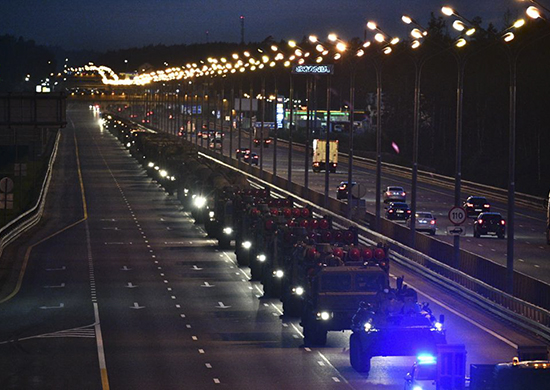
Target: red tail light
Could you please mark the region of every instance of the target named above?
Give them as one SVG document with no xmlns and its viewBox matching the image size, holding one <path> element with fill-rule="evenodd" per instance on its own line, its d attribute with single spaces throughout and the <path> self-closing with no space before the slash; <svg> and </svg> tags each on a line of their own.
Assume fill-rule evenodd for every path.
<svg viewBox="0 0 550 390">
<path fill-rule="evenodd" d="M 311 219 L 310 227 L 313 229 L 317 229 L 319 225 L 319 221 L 317 219 L 313 219 L 312 221 Z"/>
<path fill-rule="evenodd" d="M 411 214 L 411 210 L 407 210 L 407 213 L 410 214 Z"/>
<path fill-rule="evenodd" d="M 305 219 L 301 221 L 300 224 L 301 227 L 307 228 L 309 223 L 308 224 L 308 220 L 305 220 Z"/>
<path fill-rule="evenodd" d="M 363 260 L 367 261 L 373 258 L 373 253 L 372 249 L 368 248 L 364 249 L 363 248 L 362 254 Z"/>
<path fill-rule="evenodd" d="M 322 234 L 322 241 L 326 243 L 330 242 L 332 238 L 332 235 L 330 231 L 327 231 Z"/>
<path fill-rule="evenodd" d="M 293 208 L 292 211 L 292 215 L 295 217 L 299 217 L 301 213 L 300 209 L 298 208 Z"/>
<path fill-rule="evenodd" d="M 395 211 L 393 209 L 389 209 L 388 211 L 389 213 L 393 213 Z"/>
<path fill-rule="evenodd" d="M 404 192 L 402 192 L 401 196 L 405 197 L 406 195 L 406 193 Z"/>
<path fill-rule="evenodd" d="M 311 260 L 313 260 L 315 257 L 317 253 L 317 250 L 314 248 L 309 248 L 306 253 L 306 257 Z"/>
<path fill-rule="evenodd" d="M 481 219 L 479 219 L 478 222 L 479 224 L 483 224 L 484 221 Z"/>
<path fill-rule="evenodd" d="M 345 190 L 347 186 L 346 184 L 342 184 L 341 186 L 340 184 L 339 190 L 343 191 L 344 190 Z"/>
<path fill-rule="evenodd" d="M 353 242 L 355 237 L 353 232 L 349 231 L 346 231 L 344 234 L 344 239 L 347 244 L 348 242 L 348 244 Z"/>
<path fill-rule="evenodd" d="M 357 248 L 351 248 L 348 253 L 348 257 L 353 261 L 358 261 L 360 258 L 361 254 L 359 249 Z"/>
<path fill-rule="evenodd" d="M 278 209 L 276 208 L 271 208 L 270 212 L 273 216 L 277 216 L 278 214 Z"/>
<path fill-rule="evenodd" d="M 435 225 L 436 223 L 436 221 L 435 220 L 431 220 L 430 223 L 431 225 Z"/>
<path fill-rule="evenodd" d="M 505 225 L 506 224 L 505 220 L 502 220 L 500 221 L 501 225 Z"/>
<path fill-rule="evenodd" d="M 384 259 L 385 255 L 385 251 L 384 250 L 380 248 L 376 248 L 374 251 L 374 257 L 376 260 L 380 260 Z"/>
<path fill-rule="evenodd" d="M 490 208 L 490 204 L 484 204 L 484 208 Z"/>
<path fill-rule="evenodd" d="M 335 241 L 340 242 L 342 241 L 343 235 L 341 231 L 338 231 L 334 232 L 333 236 Z"/>
<path fill-rule="evenodd" d="M 290 217 L 292 213 L 290 209 L 286 208 L 284 209 L 283 210 L 283 215 L 288 218 L 289 217 Z"/>
</svg>

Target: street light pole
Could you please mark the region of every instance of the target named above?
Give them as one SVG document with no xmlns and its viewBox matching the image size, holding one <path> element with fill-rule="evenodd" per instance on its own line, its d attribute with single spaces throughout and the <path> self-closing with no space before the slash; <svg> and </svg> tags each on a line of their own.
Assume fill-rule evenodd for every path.
<svg viewBox="0 0 550 390">
<path fill-rule="evenodd" d="M 306 140 L 305 144 L 304 167 L 304 187 L 307 192 L 309 185 L 309 161 L 310 139 L 310 115 L 312 107 L 311 106 L 311 85 L 312 81 L 310 75 L 306 79 Z"/>
<path fill-rule="evenodd" d="M 512 295 L 514 294 L 514 231 L 515 209 L 515 157 L 516 135 L 516 96 L 517 62 L 517 54 L 515 55 L 509 55 L 510 75 L 509 108 L 509 152 L 508 205 L 507 209 L 508 216 L 507 249 L 507 292 Z"/>
<path fill-rule="evenodd" d="M 330 145 L 329 146 L 330 139 L 330 118 L 331 106 L 330 108 L 331 100 L 331 76 L 330 73 L 327 77 L 327 107 L 326 130 L 325 167 L 325 178 L 324 201 L 324 207 L 328 209 L 329 201 L 329 177 Z"/>
<path fill-rule="evenodd" d="M 275 123 L 275 128 L 273 151 L 273 176 L 276 177 L 277 175 L 277 157 L 278 135 L 278 125 L 279 124 Z M 275 122 L 276 122 L 277 115 L 278 93 L 277 81 L 275 77 L 274 83 L 275 103 Z M 283 102 L 283 113 L 284 111 L 284 100 Z M 284 116 L 283 114 L 283 118 L 284 120 Z"/>
<path fill-rule="evenodd" d="M 462 161 L 462 131 L 463 95 L 464 74 L 464 70 L 466 62 L 466 56 L 458 54 L 456 56 L 458 68 L 457 88 L 457 92 L 456 96 L 457 100 L 456 115 L 456 136 L 455 175 L 455 181 L 454 204 L 455 207 L 460 207 L 461 195 L 461 177 L 462 171 L 461 167 Z M 456 235 L 454 238 L 454 268 L 458 269 L 460 264 L 460 236 Z"/>
<path fill-rule="evenodd" d="M 355 86 L 355 67 L 353 63 L 351 65 L 352 68 L 350 72 L 350 87 L 349 110 L 349 147 L 348 170 L 348 185 L 347 187 L 348 191 L 347 195 L 348 205 L 348 218 L 351 219 L 352 217 L 352 202 L 353 198 L 352 193 L 353 166 L 354 140 L 353 141 L 354 133 L 354 108 Z"/>
<path fill-rule="evenodd" d="M 263 157 L 265 148 L 264 143 L 264 132 L 265 110 L 265 103 L 266 99 L 265 92 L 265 78 L 266 77 L 262 76 L 261 81 L 261 115 L 260 144 L 260 178 L 264 177 L 263 176 Z"/>
<path fill-rule="evenodd" d="M 377 90 L 377 119 L 376 142 L 376 193 L 375 198 L 376 202 L 375 219 L 375 230 L 380 233 L 381 225 L 380 199 L 381 193 L 381 153 L 382 146 L 381 139 L 382 135 L 381 116 L 382 81 L 382 70 L 380 64 L 373 62 L 376 74 Z"/>
<path fill-rule="evenodd" d="M 290 102 L 289 125 L 289 130 L 288 161 L 288 189 L 292 188 L 291 187 L 292 179 L 292 150 L 293 142 L 292 144 L 293 124 L 294 100 L 294 95 L 293 78 L 291 73 L 290 75 L 290 90 L 289 94 Z"/>
</svg>

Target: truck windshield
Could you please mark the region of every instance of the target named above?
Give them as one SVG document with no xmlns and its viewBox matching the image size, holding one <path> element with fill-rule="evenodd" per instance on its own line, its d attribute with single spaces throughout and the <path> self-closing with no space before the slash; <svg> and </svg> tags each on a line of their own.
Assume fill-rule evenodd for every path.
<svg viewBox="0 0 550 390">
<path fill-rule="evenodd" d="M 420 364 L 415 367 L 415 371 L 414 376 L 416 380 L 434 380 L 436 379 L 437 371 L 437 366 L 434 364 Z"/>
<path fill-rule="evenodd" d="M 356 291 L 371 292 L 375 292 L 379 291 L 384 288 L 385 275 L 378 273 L 360 273 L 355 276 L 355 286 Z"/>
<path fill-rule="evenodd" d="M 351 290 L 351 274 L 345 274 L 323 275 L 321 278 L 321 291 L 326 292 L 347 292 Z"/>
</svg>

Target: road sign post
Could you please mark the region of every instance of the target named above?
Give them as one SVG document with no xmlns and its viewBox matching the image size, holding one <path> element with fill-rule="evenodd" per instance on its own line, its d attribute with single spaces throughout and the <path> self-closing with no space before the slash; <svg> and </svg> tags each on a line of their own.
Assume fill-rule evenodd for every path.
<svg viewBox="0 0 550 390">
<path fill-rule="evenodd" d="M 456 206 L 451 208 L 448 214 L 449 221 L 453 224 L 459 226 L 457 225 L 462 225 L 466 220 L 466 211 L 461 207 L 456 207 Z"/>
</svg>

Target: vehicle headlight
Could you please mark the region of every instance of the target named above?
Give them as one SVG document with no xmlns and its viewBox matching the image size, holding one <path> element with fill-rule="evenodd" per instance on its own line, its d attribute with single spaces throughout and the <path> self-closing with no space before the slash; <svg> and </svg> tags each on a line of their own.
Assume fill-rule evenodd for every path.
<svg viewBox="0 0 550 390">
<path fill-rule="evenodd" d="M 129 141 L 126 145 L 128 148 L 131 147 L 131 143 Z"/>
<path fill-rule="evenodd" d="M 172 181 L 176 181 L 176 177 L 175 176 L 171 176 L 170 179 Z"/>
<path fill-rule="evenodd" d="M 284 272 L 281 270 L 275 270 L 277 271 L 273 271 L 273 276 L 278 278 L 282 278 L 284 276 Z"/>
<path fill-rule="evenodd" d="M 215 216 L 215 212 L 213 211 L 209 211 L 209 218 L 213 218 Z"/>
<path fill-rule="evenodd" d="M 411 389 L 414 390 L 423 390 L 421 386 L 417 385 L 416 385 Z"/>
<path fill-rule="evenodd" d="M 252 245 L 253 244 L 249 241 L 246 241 L 242 242 L 242 247 L 245 249 L 250 249 Z"/>
<path fill-rule="evenodd" d="M 365 332 L 369 332 L 372 328 L 372 323 L 369 321 L 364 324 L 364 328 Z"/>
<path fill-rule="evenodd" d="M 435 322 L 434 327 L 437 331 L 442 331 L 443 327 L 443 324 L 439 322 Z"/>
<path fill-rule="evenodd" d="M 204 207 L 206 204 L 206 198 L 205 198 L 201 196 L 198 196 L 194 198 L 194 203 L 195 207 L 199 208 L 199 209 Z"/>
<path fill-rule="evenodd" d="M 223 233 L 227 235 L 229 235 L 233 233 L 233 229 L 230 227 L 226 227 L 223 229 Z"/>
<path fill-rule="evenodd" d="M 154 169 L 158 171 L 160 168 L 160 167 L 156 165 L 155 164 Z"/>
<path fill-rule="evenodd" d="M 317 317 L 325 321 L 329 320 L 331 316 L 329 312 L 324 311 L 324 312 L 317 313 Z"/>
<path fill-rule="evenodd" d="M 189 192 L 189 189 L 185 188 L 184 191 L 184 195 L 187 196 Z"/>
<path fill-rule="evenodd" d="M 152 168 L 156 165 L 152 162 L 149 162 L 148 165 L 149 168 Z"/>
<path fill-rule="evenodd" d="M 266 260 L 266 255 L 264 254 L 259 254 L 261 255 L 257 255 L 257 260 L 260 262 L 265 262 Z"/>
<path fill-rule="evenodd" d="M 168 174 L 166 170 L 160 170 L 160 172 L 159 172 L 161 176 L 162 177 L 166 177 Z"/>
<path fill-rule="evenodd" d="M 297 295 L 299 296 L 303 295 L 304 291 L 304 289 L 303 288 L 299 286 L 300 287 L 293 288 L 293 292 Z"/>
</svg>

